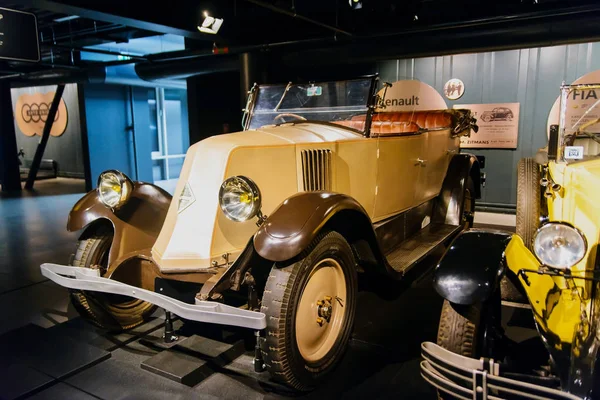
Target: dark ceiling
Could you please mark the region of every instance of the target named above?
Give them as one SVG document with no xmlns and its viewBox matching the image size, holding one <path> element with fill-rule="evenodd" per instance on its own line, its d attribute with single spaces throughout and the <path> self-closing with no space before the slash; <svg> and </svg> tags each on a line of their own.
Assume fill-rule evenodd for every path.
<svg viewBox="0 0 600 400">
<path fill-rule="evenodd" d="M 347 0 L 225 0 L 201 1 L 179 0 L 158 3 L 117 0 L 86 1 L 68 0 L 9 0 L 3 7 L 28 11 L 37 15 L 43 61 L 37 64 L 0 62 L 0 74 L 24 73 L 52 68 L 81 69 L 96 63 L 79 59 L 79 50 L 85 46 L 114 42 L 125 42 L 131 39 L 167 33 L 185 36 L 187 51 L 122 60 L 113 63 L 160 62 L 164 59 L 208 57 L 216 52 L 240 53 L 250 51 L 280 52 L 282 59 L 289 64 L 300 64 L 358 62 L 371 59 L 520 47 L 600 39 L 600 5 L 599 1 L 525 0 L 487 1 L 475 0 L 362 0 L 362 9 L 354 10 Z M 200 33 L 196 28 L 204 12 L 225 20 L 218 35 Z"/>
</svg>

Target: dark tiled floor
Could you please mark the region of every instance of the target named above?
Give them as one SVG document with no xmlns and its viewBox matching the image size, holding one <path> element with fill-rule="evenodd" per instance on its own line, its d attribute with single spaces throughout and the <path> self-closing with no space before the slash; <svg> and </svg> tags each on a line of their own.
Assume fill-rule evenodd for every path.
<svg viewBox="0 0 600 400">
<path fill-rule="evenodd" d="M 40 272 L 39 265 L 44 262 L 67 263 L 77 238 L 77 233 L 67 232 L 65 228 L 68 214 L 72 206 L 82 195 L 84 189 L 83 180 L 61 178 L 36 182 L 34 192 L 24 191 L 17 195 L 0 194 L 0 333 L 16 328 L 32 321 L 46 328 L 76 315 L 68 306 L 66 289 L 47 282 Z M 60 196 L 59 192 L 74 193 Z"/>
<path fill-rule="evenodd" d="M 254 373 L 252 365 L 252 352 L 248 351 L 224 367 L 215 367 L 209 377 L 194 387 L 187 387 L 142 369 L 140 363 L 158 353 L 157 349 L 139 341 L 144 336 L 161 338 L 162 315 L 133 331 L 118 335 L 110 335 L 80 320 L 68 303 L 68 291 L 43 279 L 39 272 L 39 264 L 50 261 L 64 263 L 68 260 L 77 236 L 64 230 L 68 211 L 81 194 L 55 195 L 56 187 L 47 186 L 49 196 L 26 194 L 19 198 L 0 196 L 0 333 L 14 334 L 11 340 L 0 340 L 0 345 L 12 344 L 14 353 L 30 347 L 17 344 L 28 339 L 23 335 L 14 336 L 15 329 L 31 323 L 47 328 L 43 340 L 57 348 L 38 352 L 40 357 L 60 358 L 63 353 L 66 360 L 55 360 L 63 368 L 54 370 L 50 359 L 36 364 L 35 353 L 22 358 L 23 362 L 9 369 L 12 373 L 0 373 L 0 399 L 9 395 L 1 390 L 8 380 L 27 379 L 38 389 L 32 399 L 190 399 L 194 398 L 249 399 L 275 399 L 302 397 L 311 399 L 330 398 L 365 398 L 380 399 L 396 397 L 420 399 L 436 399 L 434 391 L 424 383 L 419 374 L 419 344 L 424 340 L 434 340 L 436 332 L 441 300 L 432 290 L 428 279 L 398 288 L 398 296 L 391 300 L 383 300 L 368 292 L 360 292 L 355 328 L 348 352 L 327 384 L 310 394 L 298 395 L 270 381 L 268 374 Z M 83 360 L 78 354 L 87 354 L 88 364 L 78 370 L 72 360 Z M 60 351 L 71 343 L 77 343 L 71 346 L 72 351 Z M 434 261 L 428 260 L 422 266 L 431 266 Z M 111 356 L 104 360 L 104 352 Z M 43 193 L 43 184 L 37 189 Z M 195 333 L 204 334 L 201 328 Z"/>
</svg>

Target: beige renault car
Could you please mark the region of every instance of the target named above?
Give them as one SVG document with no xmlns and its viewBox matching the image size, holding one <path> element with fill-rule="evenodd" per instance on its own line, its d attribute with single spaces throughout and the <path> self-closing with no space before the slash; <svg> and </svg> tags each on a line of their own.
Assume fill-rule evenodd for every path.
<svg viewBox="0 0 600 400">
<path fill-rule="evenodd" d="M 475 156 L 459 153 L 460 136 L 469 135 L 476 123 L 468 110 L 389 112 L 382 108 L 385 91 L 378 94 L 376 76 L 352 80 L 318 83 L 256 86 L 250 93 L 241 132 L 211 137 L 189 147 L 174 197 L 149 183 L 133 182 L 118 170 L 106 171 L 98 178 L 98 187 L 76 203 L 69 216 L 68 230 L 82 232 L 71 265 L 42 264 L 42 273 L 55 282 L 71 289 L 73 303 L 85 319 L 111 330 L 129 329 L 143 322 L 157 306 L 188 320 L 251 328 L 257 335 L 256 369 L 266 368 L 273 378 L 299 390 L 311 390 L 339 363 L 350 337 L 356 308 L 359 279 L 384 283 L 399 279 L 439 246 L 443 246 L 473 221 L 474 199 L 480 195 L 480 166 Z"/>
</svg>

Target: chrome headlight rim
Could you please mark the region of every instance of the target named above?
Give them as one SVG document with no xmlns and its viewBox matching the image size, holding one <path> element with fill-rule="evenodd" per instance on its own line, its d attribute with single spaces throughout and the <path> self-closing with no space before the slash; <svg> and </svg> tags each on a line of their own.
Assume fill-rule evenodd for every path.
<svg viewBox="0 0 600 400">
<path fill-rule="evenodd" d="M 219 205 L 224 215 L 229 219 L 236 222 L 245 222 L 259 215 L 261 211 L 262 203 L 262 199 L 260 190 L 258 186 L 251 178 L 241 175 L 236 175 L 225 179 L 221 185 L 219 192 Z M 246 185 L 252 197 L 252 207 L 249 213 L 243 217 L 239 217 L 231 213 L 227 208 L 227 206 L 223 201 L 225 195 L 229 184 L 236 181 Z"/>
<path fill-rule="evenodd" d="M 134 185 L 132 180 L 125 174 L 117 170 L 106 170 L 99 175 L 97 182 L 97 192 L 101 202 L 108 208 L 114 211 L 118 210 L 126 204 L 130 198 Z M 103 190 L 103 183 L 111 180 L 119 186 L 118 196 L 116 201 L 109 201 L 107 194 Z"/>
<path fill-rule="evenodd" d="M 572 224 L 568 222 L 564 221 L 548 221 L 539 227 L 535 233 L 533 237 L 533 253 L 536 258 L 540 264 L 544 266 L 552 269 L 561 271 L 568 270 L 582 261 L 587 253 L 588 249 L 588 245 L 586 237 L 582 231 Z M 578 234 L 582 241 L 583 247 L 583 251 L 580 257 L 576 259 L 576 261 L 571 263 L 571 265 L 553 265 L 543 260 L 536 250 L 536 243 L 538 238 L 540 234 L 542 234 L 547 230 L 554 226 L 563 226 L 571 229 Z"/>
</svg>

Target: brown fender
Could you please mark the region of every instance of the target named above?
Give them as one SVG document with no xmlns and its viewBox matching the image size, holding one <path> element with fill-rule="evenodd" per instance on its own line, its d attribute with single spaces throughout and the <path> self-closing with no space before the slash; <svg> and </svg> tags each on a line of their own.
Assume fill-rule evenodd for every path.
<svg viewBox="0 0 600 400">
<path fill-rule="evenodd" d="M 302 192 L 287 199 L 268 217 L 254 236 L 254 247 L 259 255 L 268 260 L 278 262 L 285 261 L 297 256 L 308 246 L 323 228 L 327 225 L 334 229 L 344 226 L 341 231 L 350 242 L 354 239 L 365 239 L 373 249 L 372 253 L 381 260 L 381 253 L 378 248 L 370 219 L 362 206 L 352 197 L 342 194 L 326 192 Z M 361 238 L 357 237 L 356 232 L 360 232 Z"/>
<path fill-rule="evenodd" d="M 72 232 L 84 229 L 93 228 L 94 224 L 101 221 L 108 221 L 112 224 L 114 235 L 109 257 L 109 271 L 113 271 L 115 261 L 132 252 L 150 248 L 153 246 L 165 219 L 171 199 L 171 195 L 162 189 L 154 185 L 135 181 L 133 191 L 128 202 L 115 212 L 105 206 L 101 201 L 96 190 L 90 191 L 75 204 L 69 215 L 67 226 L 67 230 Z"/>
</svg>

